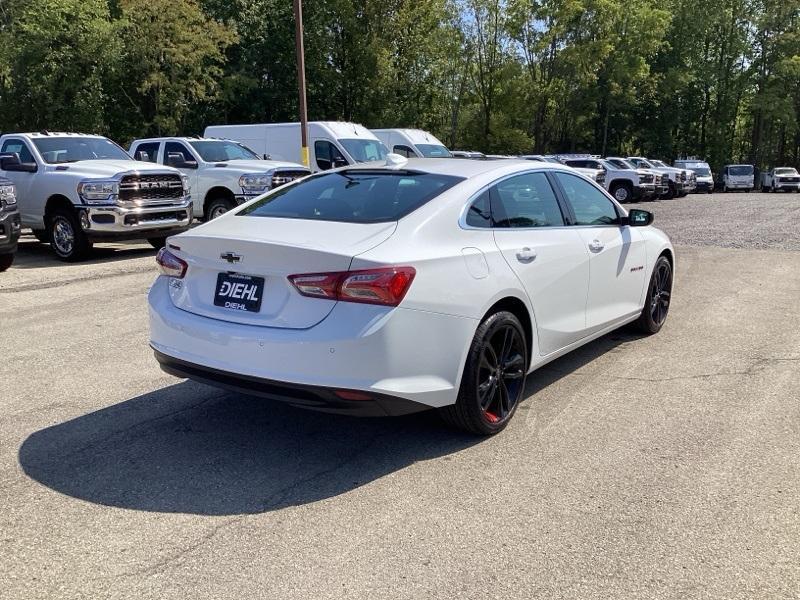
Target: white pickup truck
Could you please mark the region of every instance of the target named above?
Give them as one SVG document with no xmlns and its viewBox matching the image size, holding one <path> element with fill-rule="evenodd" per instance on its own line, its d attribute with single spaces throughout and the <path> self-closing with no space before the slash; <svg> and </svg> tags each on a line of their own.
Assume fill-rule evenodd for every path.
<svg viewBox="0 0 800 600">
<path fill-rule="evenodd" d="M 163 164 L 176 168 L 189 178 L 194 200 L 194 215 L 205 220 L 213 219 L 242 203 L 279 186 L 310 174 L 310 169 L 296 163 L 261 159 L 250 149 L 237 141 L 200 137 L 167 137 L 135 140 L 131 145 L 129 152 L 137 160 Z"/>
<path fill-rule="evenodd" d="M 789 191 L 800 192 L 800 175 L 796 169 L 792 167 L 777 167 L 761 174 L 761 188 L 763 192 Z"/>
<path fill-rule="evenodd" d="M 75 261 L 87 258 L 94 242 L 134 239 L 147 239 L 156 248 L 163 246 L 166 237 L 186 229 L 192 222 L 192 205 L 188 179 L 175 169 L 135 161 L 118 145 L 103 136 L 68 133 L 42 132 L 4 135 L 0 137 L 0 175 L 9 179 L 15 184 L 22 226 L 30 228 L 40 241 L 49 243 L 58 257 L 66 261 Z"/>
<path fill-rule="evenodd" d="M 683 169 L 671 167 L 662 162 L 642 157 L 628 157 L 626 160 L 638 168 L 650 170 L 661 174 L 667 178 L 668 188 L 664 196 L 669 199 L 677 197 L 685 197 L 694 187 L 690 171 Z"/>
<path fill-rule="evenodd" d="M 559 155 L 559 160 L 565 165 L 577 168 L 599 169 L 605 171 L 605 188 L 621 203 L 633 201 L 648 200 L 654 199 L 658 195 L 661 183 L 661 177 L 650 171 L 638 170 L 621 160 L 618 165 L 613 161 L 606 160 L 586 155 Z"/>
</svg>

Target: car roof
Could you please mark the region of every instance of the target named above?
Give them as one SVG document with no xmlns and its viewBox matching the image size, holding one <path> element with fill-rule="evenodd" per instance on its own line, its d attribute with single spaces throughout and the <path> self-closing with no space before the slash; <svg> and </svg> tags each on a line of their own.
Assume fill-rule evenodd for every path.
<svg viewBox="0 0 800 600">
<path fill-rule="evenodd" d="M 528 170 L 532 168 L 569 171 L 568 167 L 559 164 L 518 159 L 480 160 L 455 160 L 451 158 L 409 158 L 405 162 L 391 166 L 384 162 L 361 163 L 338 169 L 342 171 L 365 170 L 404 170 L 469 178 L 494 171 L 509 170 L 509 167 L 518 166 L 520 171 Z"/>
<path fill-rule="evenodd" d="M 5 136 L 21 136 L 33 138 L 69 137 L 81 137 L 85 138 L 108 139 L 104 136 L 96 134 L 89 134 L 69 132 L 57 132 L 43 131 L 41 132 L 17 132 L 15 133 L 11 132 L 3 134 Z"/>
</svg>

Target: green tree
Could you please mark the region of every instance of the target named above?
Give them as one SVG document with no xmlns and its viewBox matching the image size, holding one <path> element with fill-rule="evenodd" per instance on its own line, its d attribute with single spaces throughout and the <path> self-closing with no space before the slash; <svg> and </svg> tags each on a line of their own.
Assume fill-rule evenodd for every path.
<svg viewBox="0 0 800 600">
<path fill-rule="evenodd" d="M 114 72 L 110 80 L 110 92 L 113 96 L 113 102 L 109 104 L 109 115 L 117 137 L 126 140 L 138 135 L 174 134 L 186 131 L 190 115 L 201 105 L 215 100 L 219 95 L 226 48 L 236 40 L 236 35 L 230 27 L 208 18 L 194 0 L 119 0 L 119 17 L 113 27 L 120 44 L 120 51 Z"/>
</svg>

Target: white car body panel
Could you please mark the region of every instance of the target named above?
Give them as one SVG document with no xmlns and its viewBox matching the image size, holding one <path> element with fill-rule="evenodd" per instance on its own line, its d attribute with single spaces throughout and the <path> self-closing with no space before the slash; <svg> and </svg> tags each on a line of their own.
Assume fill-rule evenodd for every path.
<svg viewBox="0 0 800 600">
<path fill-rule="evenodd" d="M 221 125 L 209 126 L 205 129 L 205 137 L 212 137 L 236 140 L 261 155 L 268 155 L 271 159 L 302 164 L 300 123 L 278 123 L 272 124 Z M 377 137 L 364 126 L 354 123 L 331 121 L 308 121 L 309 167 L 314 173 L 320 170 L 315 152 L 315 142 L 329 142 L 337 148 L 349 164 L 353 165 L 359 162 L 347 152 L 341 140 L 355 139 L 379 141 Z"/>
<path fill-rule="evenodd" d="M 410 159 L 405 168 L 467 178 L 396 222 L 363 224 L 236 215 L 243 207 L 169 240 L 170 251 L 190 264 L 184 280 L 160 276 L 149 293 L 152 348 L 163 355 L 219 371 L 275 381 L 386 394 L 432 407 L 443 407 L 456 401 L 464 365 L 475 331 L 488 310 L 500 300 L 514 299 L 526 307 L 531 324 L 531 371 L 579 345 L 638 317 L 644 304 L 645 289 L 657 257 L 664 251 L 673 252 L 668 237 L 656 228 L 612 225 L 501 229 L 465 227 L 462 219 L 471 201 L 488 186 L 507 176 L 537 171 L 575 173 L 568 167 L 522 161 L 460 161 L 449 159 Z M 388 265 L 415 267 L 416 276 L 401 304 L 395 308 L 300 296 L 284 278 L 290 274 L 347 269 L 351 271 Z M 260 313 L 243 317 L 212 305 L 214 273 L 231 270 L 265 276 L 277 294 L 273 303 L 266 302 Z M 219 253 L 241 250 L 242 262 L 233 268 L 219 258 Z M 536 258 L 526 264 L 517 259 L 516 252 L 525 247 L 535 249 Z M 186 289 L 196 286 L 203 299 L 185 298 Z M 605 247 L 593 253 L 588 246 L 599 239 Z M 601 191 L 624 217 L 625 210 Z"/>
<path fill-rule="evenodd" d="M 397 128 L 393 129 L 372 129 L 371 131 L 391 152 L 398 153 L 405 155 L 402 151 L 403 147 L 410 149 L 414 153 L 417 158 L 425 158 L 425 155 L 418 145 L 431 145 L 440 146 L 446 150 L 446 145 L 440 140 L 428 132 L 418 129 L 410 129 Z"/>
</svg>

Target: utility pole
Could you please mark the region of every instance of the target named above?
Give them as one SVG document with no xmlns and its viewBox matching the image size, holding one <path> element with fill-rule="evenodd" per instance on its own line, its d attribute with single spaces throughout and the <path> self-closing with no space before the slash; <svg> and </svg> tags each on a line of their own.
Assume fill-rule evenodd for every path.
<svg viewBox="0 0 800 600">
<path fill-rule="evenodd" d="M 301 158 L 302 162 L 306 167 L 310 166 L 308 142 L 307 114 L 305 74 L 303 32 L 302 11 L 302 0 L 294 0 L 293 2 L 296 27 L 296 46 L 299 100 L 299 108 L 301 128 Z"/>
</svg>

